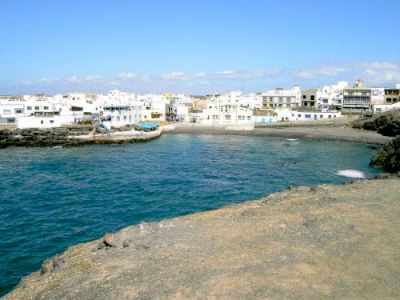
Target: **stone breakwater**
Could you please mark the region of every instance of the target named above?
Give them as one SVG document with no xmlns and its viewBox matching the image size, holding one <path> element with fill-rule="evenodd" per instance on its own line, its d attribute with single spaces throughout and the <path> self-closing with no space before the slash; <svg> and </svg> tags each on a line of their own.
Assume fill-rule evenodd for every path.
<svg viewBox="0 0 400 300">
<path fill-rule="evenodd" d="M 121 144 L 138 142 L 151 140 L 160 136 L 161 131 L 140 134 L 140 133 L 133 134 L 119 135 L 118 132 L 108 135 L 96 133 L 96 129 L 91 125 L 80 125 L 78 126 L 72 126 L 47 129 L 0 129 L 0 148 L 4 148 L 10 146 L 37 147 L 70 146 L 79 146 L 91 144 Z"/>
<path fill-rule="evenodd" d="M 156 298 L 239 298 L 247 299 L 264 298 L 347 298 L 398 299 L 400 295 L 400 288 L 398 284 L 400 268 L 400 245 L 399 226 L 400 204 L 398 197 L 400 179 L 390 175 L 388 179 L 363 180 L 341 186 L 325 185 L 310 187 L 290 187 L 286 191 L 272 194 L 264 199 L 155 223 L 144 223 L 126 228 L 114 234 L 107 234 L 101 239 L 71 247 L 64 252 L 44 262 L 40 270 L 23 279 L 20 283 L 5 299 L 107 299 Z"/>
</svg>

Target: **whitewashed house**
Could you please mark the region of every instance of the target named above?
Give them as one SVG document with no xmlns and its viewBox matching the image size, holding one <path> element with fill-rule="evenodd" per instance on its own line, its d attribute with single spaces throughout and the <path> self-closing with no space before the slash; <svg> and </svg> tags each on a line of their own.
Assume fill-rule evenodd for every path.
<svg viewBox="0 0 400 300">
<path fill-rule="evenodd" d="M 165 121 L 166 119 L 166 111 L 167 105 L 169 102 L 166 97 L 162 95 L 147 94 L 145 95 L 140 95 L 139 94 L 138 99 L 142 104 L 144 108 L 143 113 L 143 120 L 146 121 L 150 121 L 154 122 L 161 121 Z"/>
<path fill-rule="evenodd" d="M 127 125 L 134 124 L 142 121 L 142 111 L 141 107 L 139 107 L 128 105 L 122 106 L 124 105 L 108 105 L 103 107 L 103 113 L 101 117 L 102 122 L 107 125 L 108 128 L 115 127 L 121 127 Z"/>
<path fill-rule="evenodd" d="M 98 100 L 98 95 L 94 93 L 68 93 L 70 94 L 59 95 L 55 95 L 54 98 L 56 98 L 58 102 L 62 103 L 63 107 L 62 109 L 64 112 L 64 107 L 74 116 L 75 122 L 86 120 L 92 120 L 96 118 L 101 112 L 102 102 Z M 67 114 L 66 112 L 63 114 Z"/>
<path fill-rule="evenodd" d="M 343 103 L 343 99 L 344 89 L 348 87 L 348 81 L 338 81 L 337 84 L 323 86 L 322 89 L 317 92 L 317 108 L 322 111 L 337 110 L 341 109 Z"/>
<path fill-rule="evenodd" d="M 249 99 L 245 97 L 241 97 L 238 93 L 234 92 L 234 93 L 212 96 L 207 102 L 207 108 L 203 110 L 203 114 L 201 122 L 202 124 L 213 125 L 246 125 L 253 124 L 252 115 L 253 117 L 253 108 L 250 107 Z"/>
<path fill-rule="evenodd" d="M 339 111 L 290 111 L 290 115 L 288 117 L 289 121 L 310 121 L 325 120 L 329 120 L 336 119 L 341 117 L 341 112 Z"/>
<path fill-rule="evenodd" d="M 25 116 L 20 117 L 16 119 L 16 124 L 18 128 L 49 128 L 58 127 L 71 124 L 75 121 L 73 115 L 66 112 L 62 115 L 62 109 L 63 105 L 60 103 L 52 103 L 48 101 L 38 100 L 30 100 L 26 102 L 26 112 Z"/>
<path fill-rule="evenodd" d="M 190 122 L 190 117 L 189 110 L 192 105 L 192 100 L 191 98 L 184 95 L 170 95 L 168 100 L 169 100 L 166 105 L 166 121 Z"/>
<path fill-rule="evenodd" d="M 289 89 L 277 88 L 273 90 L 270 90 L 262 94 L 263 108 L 270 109 L 280 110 L 281 109 L 295 109 L 299 107 L 301 102 L 301 92 L 300 87 L 296 85 Z"/>
<path fill-rule="evenodd" d="M 15 100 L 9 99 L 11 100 L 0 100 L 0 125 L 15 125 L 18 118 L 24 116 L 25 114 L 25 101 Z"/>
</svg>

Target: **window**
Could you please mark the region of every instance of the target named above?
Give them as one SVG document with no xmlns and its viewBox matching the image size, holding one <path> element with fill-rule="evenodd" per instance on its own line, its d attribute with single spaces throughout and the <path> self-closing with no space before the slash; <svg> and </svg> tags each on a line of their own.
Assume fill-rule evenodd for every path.
<svg viewBox="0 0 400 300">
<path fill-rule="evenodd" d="M 39 122 L 42 124 L 44 124 L 44 121 L 42 120 Z"/>
<path fill-rule="evenodd" d="M 27 106 L 27 110 L 32 110 L 32 106 Z"/>
<path fill-rule="evenodd" d="M 227 120 L 231 120 L 231 116 L 229 115 L 225 115 L 225 119 Z"/>
<path fill-rule="evenodd" d="M 22 114 L 22 109 L 17 109 L 15 110 L 16 114 Z"/>
<path fill-rule="evenodd" d="M 249 116 L 247 116 L 247 120 L 251 120 L 251 117 Z"/>
<path fill-rule="evenodd" d="M 305 114 L 305 118 L 307 119 L 311 119 L 311 114 Z"/>
<path fill-rule="evenodd" d="M 11 110 L 9 109 L 3 109 L 3 115 L 11 115 Z"/>
<path fill-rule="evenodd" d="M 311 95 L 310 98 L 310 100 L 314 101 L 315 100 L 315 96 L 313 95 Z"/>
<path fill-rule="evenodd" d="M 41 108 L 39 106 L 35 106 L 35 110 L 39 110 Z"/>
<path fill-rule="evenodd" d="M 302 95 L 302 98 L 305 99 L 306 99 L 306 95 Z"/>
<path fill-rule="evenodd" d="M 117 121 L 120 121 L 120 116 L 117 116 Z"/>
<path fill-rule="evenodd" d="M 321 120 L 323 117 L 323 115 L 320 115 Z"/>
<path fill-rule="evenodd" d="M 44 106 L 43 109 L 45 110 L 49 110 L 49 107 L 48 106 Z"/>
<path fill-rule="evenodd" d="M 53 124 L 54 124 L 54 120 L 50 120 L 50 123 Z"/>
<path fill-rule="evenodd" d="M 301 114 L 298 114 L 298 118 L 301 118 Z"/>
</svg>

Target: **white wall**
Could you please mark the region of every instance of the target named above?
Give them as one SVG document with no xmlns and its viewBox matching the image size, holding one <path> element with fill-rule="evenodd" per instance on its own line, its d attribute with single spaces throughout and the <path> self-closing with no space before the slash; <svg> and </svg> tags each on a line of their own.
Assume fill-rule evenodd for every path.
<svg viewBox="0 0 400 300">
<path fill-rule="evenodd" d="M 62 116 L 46 117 L 42 117 L 28 116 L 26 117 L 19 117 L 16 121 L 17 128 L 49 128 L 60 127 L 64 125 L 68 125 L 73 123 L 75 121 L 74 120 L 73 116 Z"/>
<path fill-rule="evenodd" d="M 340 118 L 342 113 L 338 112 L 307 112 L 291 111 L 290 114 L 290 121 L 307 121 L 322 120 L 326 120 Z"/>
<path fill-rule="evenodd" d="M 373 105 L 373 113 L 380 113 L 396 109 L 400 109 L 400 102 L 397 103 L 389 105 L 384 104 L 382 105 Z"/>
</svg>

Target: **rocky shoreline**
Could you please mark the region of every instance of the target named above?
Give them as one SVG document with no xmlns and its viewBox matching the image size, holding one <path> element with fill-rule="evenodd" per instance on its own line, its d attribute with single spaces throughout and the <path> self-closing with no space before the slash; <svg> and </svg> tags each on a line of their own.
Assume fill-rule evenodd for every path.
<svg viewBox="0 0 400 300">
<path fill-rule="evenodd" d="M 358 128 L 353 128 L 346 123 L 313 122 L 312 124 L 282 124 L 252 128 L 236 126 L 207 126 L 188 124 L 176 124 L 163 128 L 163 133 L 174 134 L 201 134 L 224 135 L 246 135 L 263 137 L 307 139 L 329 141 L 340 141 L 383 145 L 390 142 L 392 138 L 373 131 Z M 65 127 L 46 129 L 20 129 L 0 128 L 0 149 L 11 146 L 28 147 L 77 146 L 92 144 L 117 144 L 130 143 L 151 140 L 156 136 L 147 133 L 143 136 L 118 134 L 127 132 L 126 131 L 114 132 L 109 136 L 101 132 L 92 125 L 74 125 Z M 357 125 L 361 128 L 363 125 Z"/>
<path fill-rule="evenodd" d="M 80 299 L 183 298 L 242 298 L 246 299 L 263 298 L 348 298 L 393 299 L 399 297 L 400 247 L 399 224 L 400 204 L 398 197 L 400 178 L 387 175 L 388 179 L 363 180 L 339 186 L 325 185 L 310 187 L 293 187 L 260 200 L 154 223 L 143 223 L 123 229 L 102 239 L 71 247 L 61 254 L 44 262 L 41 270 L 26 277 L 3 299 Z"/>
<path fill-rule="evenodd" d="M 67 147 L 88 145 L 97 144 L 123 144 L 147 141 L 157 138 L 161 135 L 160 131 L 155 134 L 153 133 L 145 133 L 141 135 L 118 135 L 118 133 L 111 133 L 110 135 L 102 134 L 95 134 L 95 128 L 91 125 L 80 125 L 78 126 L 72 126 L 47 129 L 0 129 L 0 149 L 11 146 L 22 147 L 49 147 L 60 146 Z"/>
</svg>

